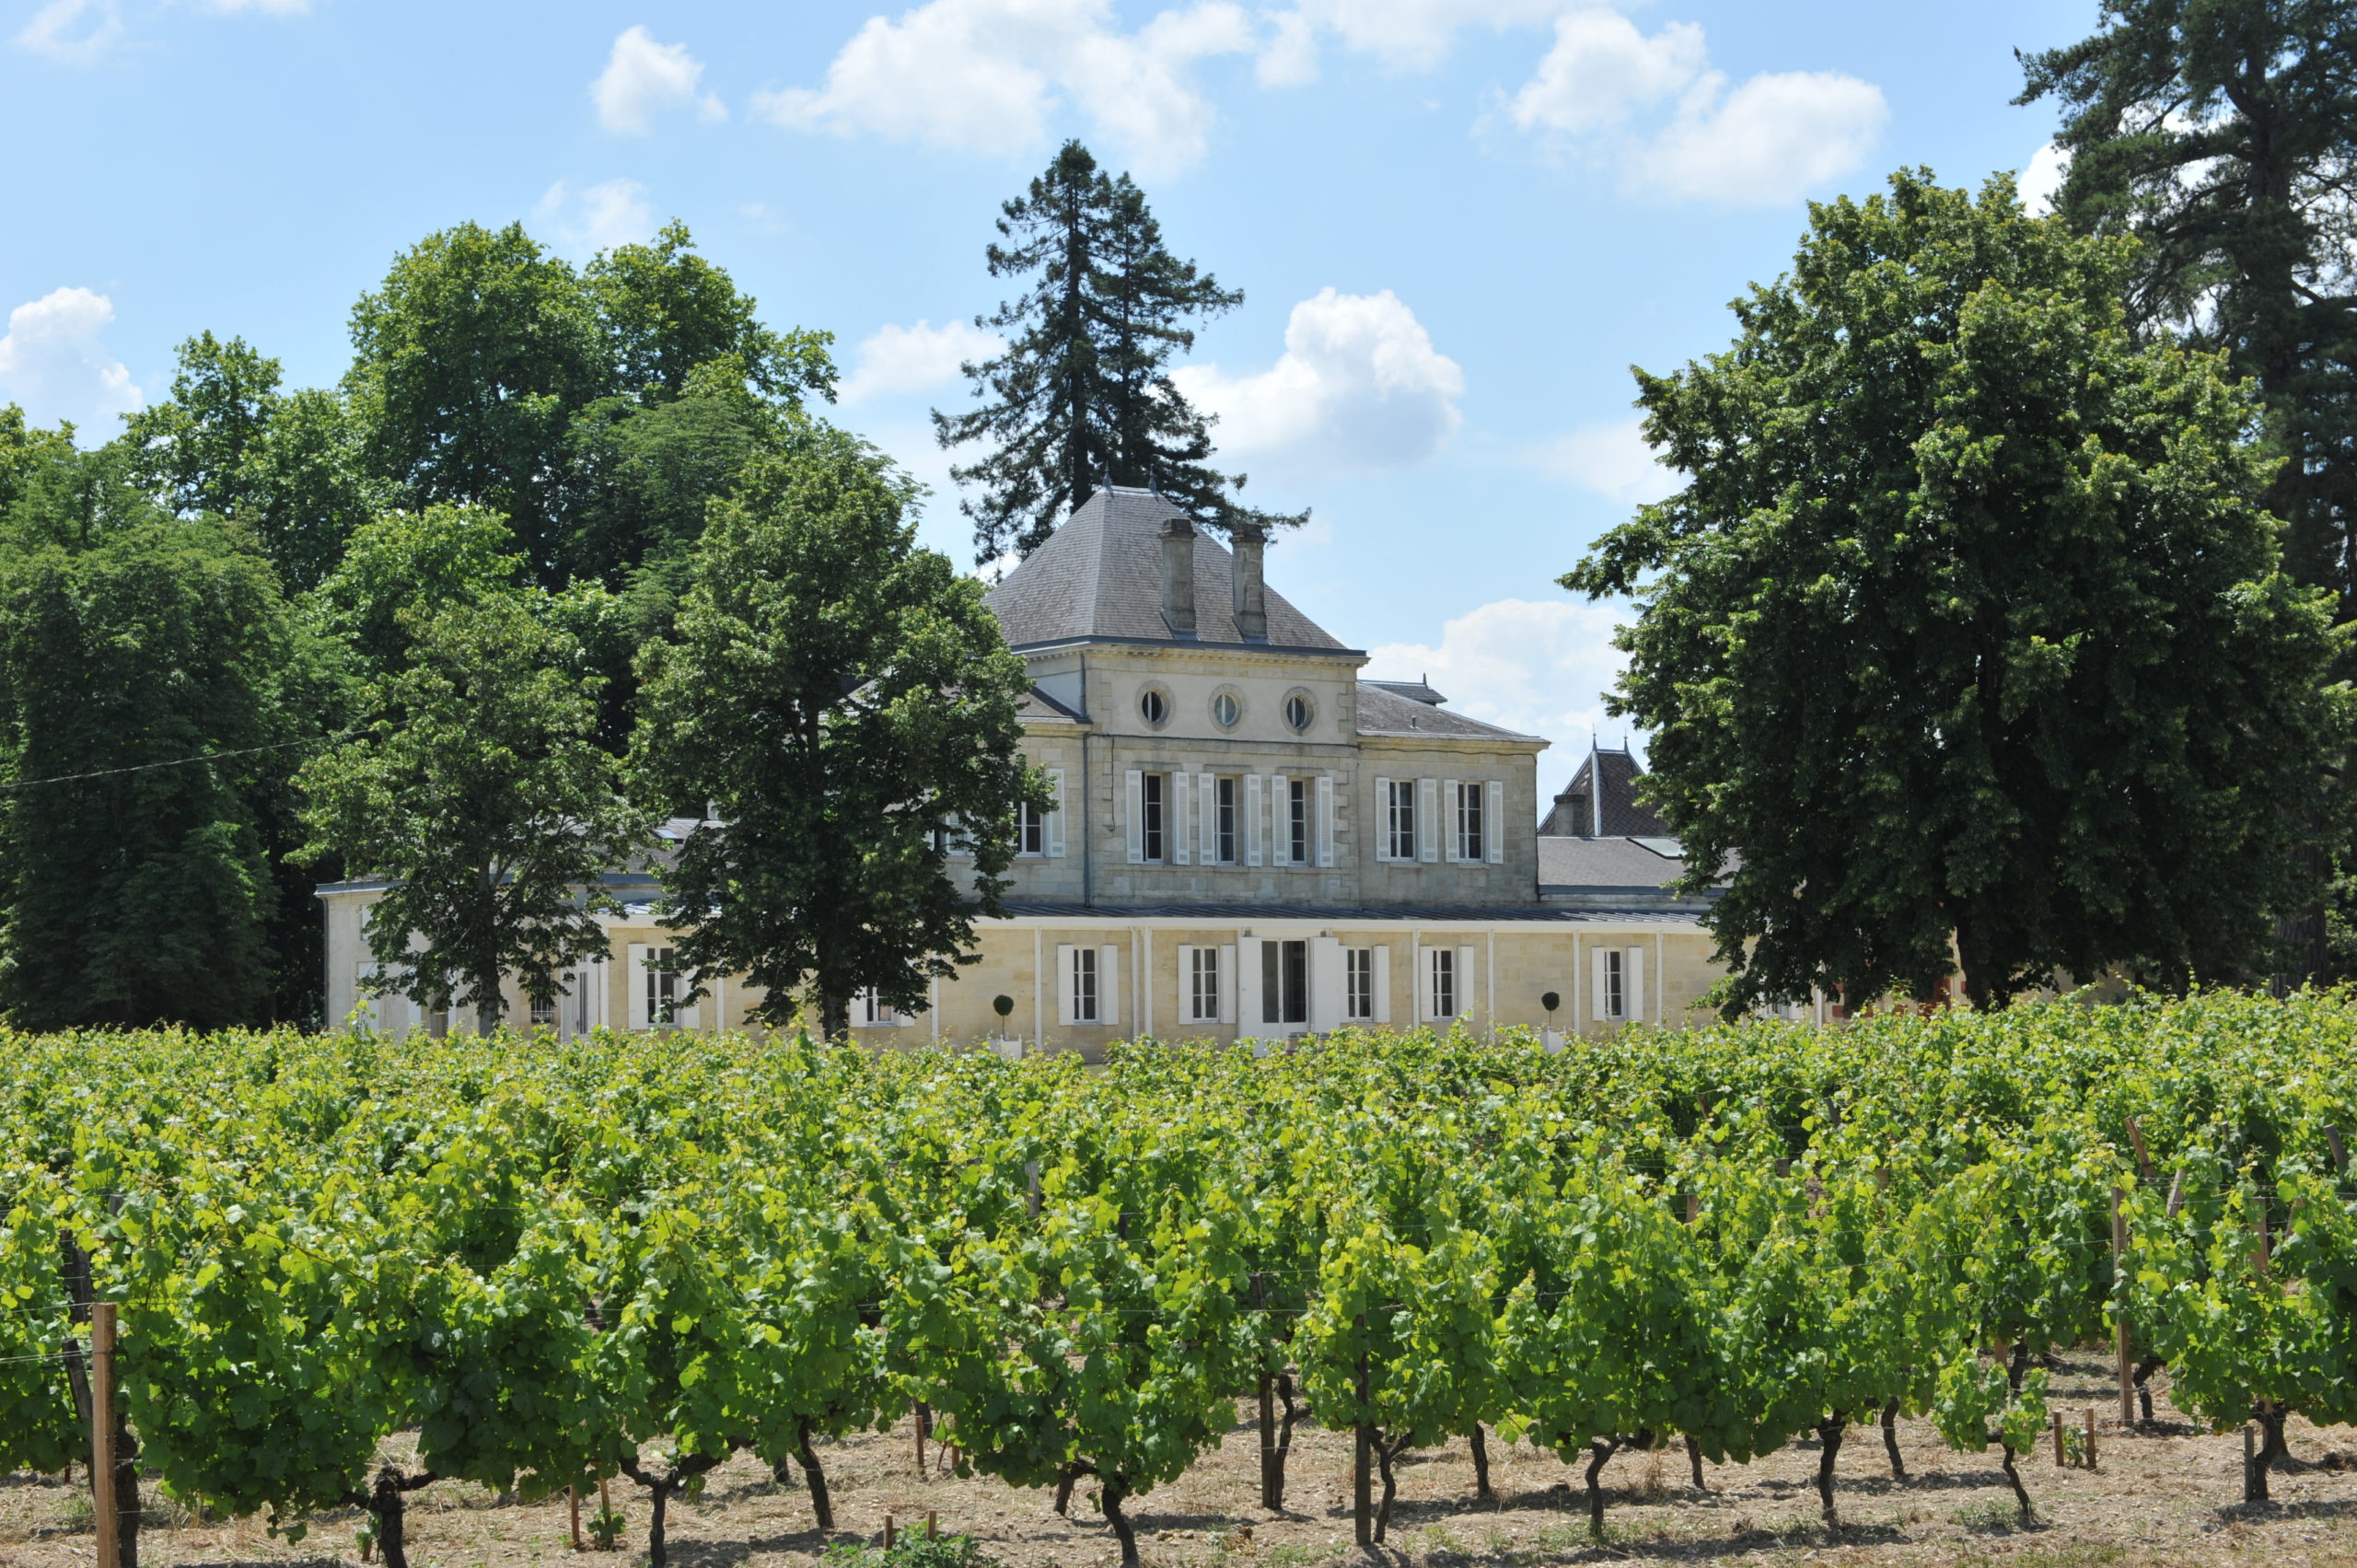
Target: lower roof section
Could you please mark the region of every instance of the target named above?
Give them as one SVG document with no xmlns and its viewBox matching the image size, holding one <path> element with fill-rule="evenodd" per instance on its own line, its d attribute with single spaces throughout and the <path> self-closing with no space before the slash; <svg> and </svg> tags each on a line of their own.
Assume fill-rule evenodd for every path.
<svg viewBox="0 0 2357 1568">
<path fill-rule="evenodd" d="M 1615 910 L 1593 905 L 1573 908 L 1524 905 L 1483 906 L 1359 906 L 1197 903 L 1120 905 L 1026 901 L 1006 904 L 1007 915 L 1018 919 L 1098 922 L 1152 921 L 1216 924 L 1284 921 L 1351 924 L 1387 923 L 1576 923 L 1585 922 L 1645 920 L 1672 924 L 1693 924 L 1694 915 L 1688 911 L 1635 905 Z"/>
</svg>

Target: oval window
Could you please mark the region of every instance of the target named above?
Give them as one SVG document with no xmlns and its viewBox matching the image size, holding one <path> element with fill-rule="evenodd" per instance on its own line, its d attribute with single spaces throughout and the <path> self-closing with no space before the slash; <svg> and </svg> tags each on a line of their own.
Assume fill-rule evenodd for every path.
<svg viewBox="0 0 2357 1568">
<path fill-rule="evenodd" d="M 1235 694 L 1228 692 L 1222 692 L 1214 696 L 1212 705 L 1213 717 L 1223 727 L 1233 727 L 1240 716 L 1240 704 Z"/>
<path fill-rule="evenodd" d="M 1140 712 L 1146 724 L 1157 726 L 1164 723 L 1167 714 L 1167 701 L 1159 691 L 1149 689 L 1143 692 L 1140 701 Z"/>
<path fill-rule="evenodd" d="M 1297 733 L 1305 731 L 1310 726 L 1314 714 L 1312 703 L 1306 695 L 1295 693 L 1286 699 L 1284 710 L 1287 725 Z"/>
</svg>

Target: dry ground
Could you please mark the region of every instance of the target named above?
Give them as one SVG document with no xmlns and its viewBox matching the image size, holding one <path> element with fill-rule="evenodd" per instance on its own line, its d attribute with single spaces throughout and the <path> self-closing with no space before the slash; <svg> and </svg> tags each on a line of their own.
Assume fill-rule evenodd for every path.
<svg viewBox="0 0 2357 1568">
<path fill-rule="evenodd" d="M 1748 1465 L 1710 1468 L 1707 1495 L 1689 1489 L 1682 1451 L 1617 1457 L 1607 1470 L 1609 1530 L 1604 1543 L 1590 1542 L 1576 1474 L 1550 1455 L 1491 1443 L 1497 1506 L 1476 1506 L 1466 1444 L 1422 1452 L 1405 1461 L 1386 1562 L 1450 1568 L 1527 1568 L 1555 1562 L 1934 1565 L 2010 1564 L 2012 1568 L 2357 1563 L 2357 1460 L 2334 1447 L 2357 1439 L 2293 1423 L 2293 1451 L 2312 1468 L 2273 1478 L 2274 1504 L 2240 1504 L 2240 1436 L 2198 1433 L 2161 1400 L 2154 1431 L 2124 1436 L 2110 1421 L 2099 1425 L 2097 1469 L 2057 1469 L 2048 1446 L 2022 1468 L 2041 1518 L 2022 1530 L 1993 1456 L 1952 1454 L 1925 1423 L 1901 1423 L 1910 1481 L 1891 1482 L 1876 1429 L 1853 1428 L 1837 1460 L 1843 1535 L 1831 1540 L 1818 1521 L 1814 1440 Z M 1149 1568 L 1339 1568 L 1352 1561 L 1349 1437 L 1307 1425 L 1295 1434 L 1285 1516 L 1258 1507 L 1256 1434 L 1242 1420 L 1223 1446 L 1181 1480 L 1132 1503 Z M 993 1481 L 915 1476 L 910 1423 L 825 1449 L 842 1539 L 878 1540 L 888 1512 L 905 1528 L 935 1510 L 944 1530 L 970 1532 L 1010 1568 L 1104 1568 L 1118 1553 L 1084 1486 L 1068 1522 L 1053 1515 L 1048 1493 L 1014 1491 Z M 702 1497 L 672 1507 L 671 1557 L 685 1568 L 758 1568 L 810 1562 L 823 1548 L 806 1495 L 742 1457 L 714 1473 Z M 479 1489 L 438 1484 L 412 1500 L 409 1535 L 418 1568 L 552 1562 L 570 1558 L 565 1504 L 505 1505 Z M 298 1546 L 271 1539 L 258 1522 L 205 1524 L 168 1504 L 152 1505 L 142 1546 L 147 1564 L 356 1564 L 355 1514 L 323 1516 Z M 86 1493 L 49 1478 L 0 1479 L 0 1563 L 9 1568 L 64 1568 L 94 1561 Z M 2106 1412 L 2107 1363 L 2074 1357 L 2054 1381 L 2058 1403 L 2075 1418 L 2091 1403 Z M 613 1494 L 630 1520 L 622 1551 L 587 1554 L 579 1568 L 644 1562 L 646 1502 L 619 1478 Z"/>
</svg>

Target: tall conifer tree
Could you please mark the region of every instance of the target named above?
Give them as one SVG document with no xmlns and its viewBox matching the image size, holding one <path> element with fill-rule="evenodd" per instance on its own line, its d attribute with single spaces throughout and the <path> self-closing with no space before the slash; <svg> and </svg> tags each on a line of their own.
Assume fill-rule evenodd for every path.
<svg viewBox="0 0 2357 1568">
<path fill-rule="evenodd" d="M 1141 191 L 1126 175 L 1109 177 L 1079 141 L 1072 141 L 1022 196 L 1005 203 L 987 260 L 992 276 L 1030 279 L 1027 291 L 975 324 L 1011 334 L 1004 353 L 961 367 L 981 405 L 960 414 L 934 413 L 937 436 L 946 448 L 986 441 L 993 449 L 952 474 L 981 491 L 962 508 L 974 522 L 977 561 L 988 562 L 1012 550 L 1028 555 L 1107 482 L 1156 488 L 1201 524 L 1218 529 L 1294 524 L 1306 517 L 1252 511 L 1235 499 L 1247 480 L 1210 468 L 1212 418 L 1195 409 L 1168 376 L 1171 358 L 1192 348 L 1195 322 L 1234 308 L 1244 296 L 1170 252 Z"/>
</svg>

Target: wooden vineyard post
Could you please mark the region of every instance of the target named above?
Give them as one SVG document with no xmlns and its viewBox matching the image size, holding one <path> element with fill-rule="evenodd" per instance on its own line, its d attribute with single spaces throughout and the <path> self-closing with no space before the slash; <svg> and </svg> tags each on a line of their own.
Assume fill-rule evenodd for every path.
<svg viewBox="0 0 2357 1568">
<path fill-rule="evenodd" d="M 1278 1509 L 1276 1479 L 1277 1452 L 1272 1376 L 1264 1363 L 1259 1374 L 1257 1384 L 1260 1486 L 1262 1507 L 1271 1511 Z M 1256 1271 L 1251 1277 L 1253 1303 L 1256 1311 L 1265 1312 L 1265 1292 L 1262 1275 Z"/>
<path fill-rule="evenodd" d="M 2338 1124 L 2328 1124 L 2323 1130 L 2328 1142 L 2328 1148 L 2336 1172 L 2346 1172 L 2348 1163 L 2342 1141 L 2341 1132 Z"/>
<path fill-rule="evenodd" d="M 571 1549 L 577 1552 L 586 1551 L 581 1530 L 579 1490 L 577 1486 L 567 1486 Z"/>
<path fill-rule="evenodd" d="M 2091 1405 L 2085 1410 L 2084 1423 L 2085 1449 L 2085 1467 L 2091 1469 L 2096 1468 L 2096 1420 L 2095 1407 Z"/>
<path fill-rule="evenodd" d="M 608 1478 L 601 1476 L 598 1481 L 598 1493 L 601 1522 L 606 1526 L 610 1526 L 612 1522 L 612 1511 L 610 1504 L 610 1482 Z"/>
<path fill-rule="evenodd" d="M 928 1510 L 926 1517 L 925 1533 L 925 1539 L 930 1542 L 938 1539 L 937 1519 L 937 1510 Z"/>
<path fill-rule="evenodd" d="M 1373 1427 L 1366 1417 L 1371 1411 L 1371 1383 L 1368 1360 L 1363 1341 L 1357 1362 L 1357 1392 L 1362 1410 L 1354 1430 L 1354 1531 L 1356 1544 L 1363 1548 L 1373 1545 L 1371 1468 Z M 1363 1337 L 1365 1319 L 1363 1315 L 1355 1320 Z"/>
<path fill-rule="evenodd" d="M 2067 1462 L 2062 1416 L 2059 1410 L 2050 1410 L 2049 1414 L 2054 1458 L 2057 1469 L 2066 1468 Z"/>
<path fill-rule="evenodd" d="M 2115 1330 L 2116 1366 L 2120 1423 L 2124 1431 L 2132 1431 L 2136 1424 L 2131 1334 L 2126 1307 L 2126 1294 L 2122 1289 Z M 2127 1245 L 2127 1228 L 2121 1191 L 2115 1187 L 2112 1196 L 2112 1253 L 2116 1279 L 2123 1267 Z"/>
<path fill-rule="evenodd" d="M 885 1521 L 883 1536 L 883 1548 L 888 1552 L 893 1550 L 896 1544 L 896 1519 L 894 1515 L 888 1512 Z"/>
<path fill-rule="evenodd" d="M 117 1305 L 110 1301 L 92 1304 L 91 1365 L 91 1481 L 98 1562 L 104 1568 L 111 1568 L 120 1562 L 120 1520 L 115 1503 L 114 1409 Z"/>
</svg>

